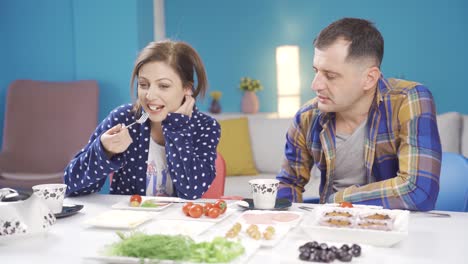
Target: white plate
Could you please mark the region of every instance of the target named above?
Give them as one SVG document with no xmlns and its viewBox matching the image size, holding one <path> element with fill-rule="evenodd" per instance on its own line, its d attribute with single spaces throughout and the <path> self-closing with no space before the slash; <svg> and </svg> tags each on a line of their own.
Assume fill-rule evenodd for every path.
<svg viewBox="0 0 468 264">
<path fill-rule="evenodd" d="M 327 206 L 317 206 L 314 210 L 309 219 L 305 219 L 302 226 L 303 230 L 316 240 L 331 241 L 335 242 L 350 243 L 365 244 L 383 247 L 389 247 L 396 244 L 404 239 L 408 236 L 409 211 L 401 210 L 376 209 L 356 208 L 352 210 L 362 210 L 360 211 L 370 210 L 388 214 L 394 216 L 395 220 L 392 231 L 385 231 L 365 229 L 333 227 L 323 226 L 318 224 L 319 219 L 323 212 L 323 210 L 327 210 Z"/>
<path fill-rule="evenodd" d="M 0 250 L 3 246 L 7 247 L 13 244 L 20 243 L 24 243 L 24 241 L 34 239 L 38 239 L 43 240 L 48 234 L 47 230 L 43 232 L 35 233 L 30 233 L 14 235 L 6 235 L 0 236 Z"/>
<path fill-rule="evenodd" d="M 265 231 L 268 226 L 272 226 L 275 230 L 275 234 L 273 235 L 272 239 L 268 240 L 264 239 L 263 236 L 258 240 L 254 239 L 255 238 L 250 237 L 246 231 L 250 225 L 242 224 L 241 230 L 237 236 L 233 239 L 240 239 L 243 241 L 248 241 L 261 247 L 273 247 L 277 245 L 285 236 L 291 228 L 291 226 L 285 225 L 276 225 L 278 224 L 266 225 L 258 224 L 257 226 L 261 234 Z M 223 228 L 224 234 L 226 234 L 232 226 L 226 227 L 228 228 Z"/>
<path fill-rule="evenodd" d="M 180 263 L 185 263 L 189 264 L 194 262 L 186 262 L 167 260 L 148 259 L 144 259 L 143 261 L 139 258 L 131 257 L 127 257 L 107 256 L 103 255 L 104 249 L 97 253 L 99 254 L 95 256 L 84 257 L 86 258 L 84 259 L 97 261 L 103 263 L 107 263 L 138 264 L 142 263 L 147 264 L 151 264 L 156 263 L 160 264 L 165 263 L 169 264 Z M 241 241 L 242 245 L 244 246 L 245 250 L 244 254 L 230 262 L 232 264 L 242 264 L 247 263 L 249 258 L 257 251 L 259 247 L 257 243 L 253 243 L 250 241 Z M 207 241 L 211 241 L 211 239 L 207 240 L 201 240 L 199 241 L 195 239 L 198 242 Z"/>
<path fill-rule="evenodd" d="M 145 212 L 141 211 L 119 210 L 111 210 L 103 213 L 91 219 L 86 220 L 85 224 L 96 227 L 108 228 L 121 229 L 131 229 L 136 227 L 144 223 L 149 220 L 153 219 L 158 212 Z"/>
<path fill-rule="evenodd" d="M 186 235 L 191 237 L 195 237 L 201 234 L 207 230 L 215 224 L 214 222 L 196 221 L 176 220 L 170 219 L 158 219 L 147 224 L 142 228 L 149 231 L 153 234 L 172 235 Z"/>
<path fill-rule="evenodd" d="M 163 210 L 172 205 L 172 203 L 171 202 L 167 200 L 166 202 L 157 202 L 155 203 L 161 205 L 157 207 L 134 207 L 130 206 L 129 198 L 128 201 L 122 201 L 113 205 L 112 206 L 113 209 L 127 210 L 144 211 L 159 211 Z M 158 199 L 155 199 L 151 197 L 142 197 L 142 205 L 145 201 L 149 200 L 153 200 L 158 201 Z"/>
<path fill-rule="evenodd" d="M 227 218 L 233 213 L 237 211 L 236 210 L 228 207 L 224 214 L 221 215 L 216 218 L 210 218 L 204 215 L 203 215 L 199 218 L 195 218 L 187 216 L 183 213 L 182 208 L 178 208 L 173 210 L 170 210 L 159 216 L 158 219 L 172 219 L 177 220 L 198 221 L 212 222 L 216 223 L 222 221 Z"/>
<path fill-rule="evenodd" d="M 280 224 L 287 225 L 293 227 L 297 225 L 301 221 L 303 216 L 303 212 L 289 211 L 269 211 L 265 210 L 261 211 L 257 210 L 249 210 L 242 213 L 237 220 L 239 223 L 248 225 L 253 224 L 261 224 L 265 225 Z M 258 218 L 254 219 L 259 221 L 250 222 L 246 219 L 247 215 L 251 215 L 258 216 Z M 280 221 L 282 215 L 290 216 L 296 219 L 286 220 Z"/>
<path fill-rule="evenodd" d="M 363 208 L 370 209 L 383 209 L 383 207 L 382 206 L 372 205 L 353 204 L 353 208 Z M 325 204 L 321 205 L 323 206 L 340 207 L 340 205 L 338 203 L 327 203 Z"/>
<path fill-rule="evenodd" d="M 243 240 L 251 241 L 251 243 L 255 243 L 262 247 L 273 247 L 277 245 L 285 236 L 291 228 L 293 228 L 301 221 L 303 214 L 302 212 L 276 211 L 267 211 L 249 210 L 251 211 L 246 211 L 239 216 L 234 223 L 237 222 L 241 224 L 241 230 L 238 236 Z M 271 219 L 261 223 L 257 223 L 258 228 L 261 234 L 262 234 L 268 226 L 272 226 L 275 229 L 275 233 L 271 240 L 267 240 L 262 237 L 258 240 L 253 239 L 248 235 L 246 231 L 251 224 L 247 222 L 244 216 L 251 215 L 266 216 L 265 220 L 266 219 Z M 288 215 L 297 216 L 297 218 L 293 220 L 285 222 L 273 220 L 280 214 L 286 214 Z M 225 234 L 232 226 L 232 225 L 223 230 Z"/>
</svg>

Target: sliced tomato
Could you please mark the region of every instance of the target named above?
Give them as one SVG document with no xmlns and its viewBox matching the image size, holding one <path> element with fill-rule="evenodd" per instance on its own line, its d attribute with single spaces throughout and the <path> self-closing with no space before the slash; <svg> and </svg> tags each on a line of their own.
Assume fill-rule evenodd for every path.
<svg viewBox="0 0 468 264">
<path fill-rule="evenodd" d="M 138 201 L 140 204 L 142 200 L 142 197 L 140 195 L 136 194 L 134 196 L 133 194 L 130 198 L 130 201 Z"/>
<path fill-rule="evenodd" d="M 203 207 L 203 211 L 205 216 L 208 216 L 208 213 L 210 209 L 214 207 L 215 206 L 211 203 L 205 203 L 205 205 Z"/>
<path fill-rule="evenodd" d="M 353 207 L 352 203 L 344 201 L 344 202 L 339 203 L 339 206 L 345 208 L 353 208 Z"/>
<path fill-rule="evenodd" d="M 213 207 L 215 208 L 210 208 L 208 212 L 209 213 L 205 215 L 211 218 L 216 218 L 221 214 L 221 210 L 220 212 L 219 208 Z"/>
<path fill-rule="evenodd" d="M 185 203 L 182 209 L 184 214 L 187 216 L 190 216 L 189 212 L 190 208 L 194 205 L 193 204 L 192 202 L 188 202 L 186 203 Z"/>
<path fill-rule="evenodd" d="M 198 204 L 195 204 L 190 207 L 189 212 L 190 217 L 196 218 L 200 218 L 203 214 L 203 208 L 202 206 Z"/>
<path fill-rule="evenodd" d="M 136 194 L 137 195 L 132 195 L 130 198 L 130 206 L 135 207 L 137 207 L 141 204 L 142 198 L 141 196 Z"/>
<path fill-rule="evenodd" d="M 223 214 L 224 214 L 227 209 L 227 203 L 223 200 L 217 200 L 214 206 L 214 207 L 219 209 L 222 215 Z"/>
</svg>

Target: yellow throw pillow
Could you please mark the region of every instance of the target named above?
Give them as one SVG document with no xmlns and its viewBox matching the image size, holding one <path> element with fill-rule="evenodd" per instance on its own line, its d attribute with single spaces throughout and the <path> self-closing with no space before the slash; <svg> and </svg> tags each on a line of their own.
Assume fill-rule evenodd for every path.
<svg viewBox="0 0 468 264">
<path fill-rule="evenodd" d="M 233 119 L 219 120 L 221 128 L 221 137 L 217 149 L 226 161 L 226 175 L 254 175 L 258 174 L 253 157 L 249 133 L 247 117 Z"/>
</svg>

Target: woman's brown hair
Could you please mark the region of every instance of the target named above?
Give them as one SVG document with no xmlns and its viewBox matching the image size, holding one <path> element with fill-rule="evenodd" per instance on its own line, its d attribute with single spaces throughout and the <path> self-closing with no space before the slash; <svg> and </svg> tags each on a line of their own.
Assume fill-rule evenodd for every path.
<svg viewBox="0 0 468 264">
<path fill-rule="evenodd" d="M 135 85 L 135 80 L 138 76 L 141 67 L 147 63 L 156 61 L 167 63 L 178 75 L 182 82 L 183 88 L 191 87 L 194 99 L 200 96 L 202 99 L 205 95 L 208 87 L 208 83 L 205 68 L 199 55 L 188 43 L 169 40 L 164 40 L 166 41 L 151 42 L 140 52 L 137 58 L 132 72 L 131 81 L 131 91 L 132 97 L 136 94 L 134 93 Z M 133 109 L 138 116 L 141 110 L 141 106 L 137 99 L 135 101 Z M 196 74 L 197 82 L 196 88 L 194 85 L 194 73 Z"/>
</svg>

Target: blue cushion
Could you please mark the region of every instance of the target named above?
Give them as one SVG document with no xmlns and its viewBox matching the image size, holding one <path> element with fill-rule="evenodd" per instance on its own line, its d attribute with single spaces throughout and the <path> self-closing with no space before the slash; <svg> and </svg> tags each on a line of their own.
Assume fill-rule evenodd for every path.
<svg viewBox="0 0 468 264">
<path fill-rule="evenodd" d="M 440 178 L 440 188 L 438 198 L 435 206 L 435 210 L 458 211 L 464 212 L 468 211 L 468 163 L 468 159 L 461 155 L 456 153 L 444 152 L 442 156 L 442 162 Z"/>
<path fill-rule="evenodd" d="M 304 197 L 303 199 L 303 203 L 319 204 L 320 202 L 320 198 L 318 197 Z"/>
</svg>

